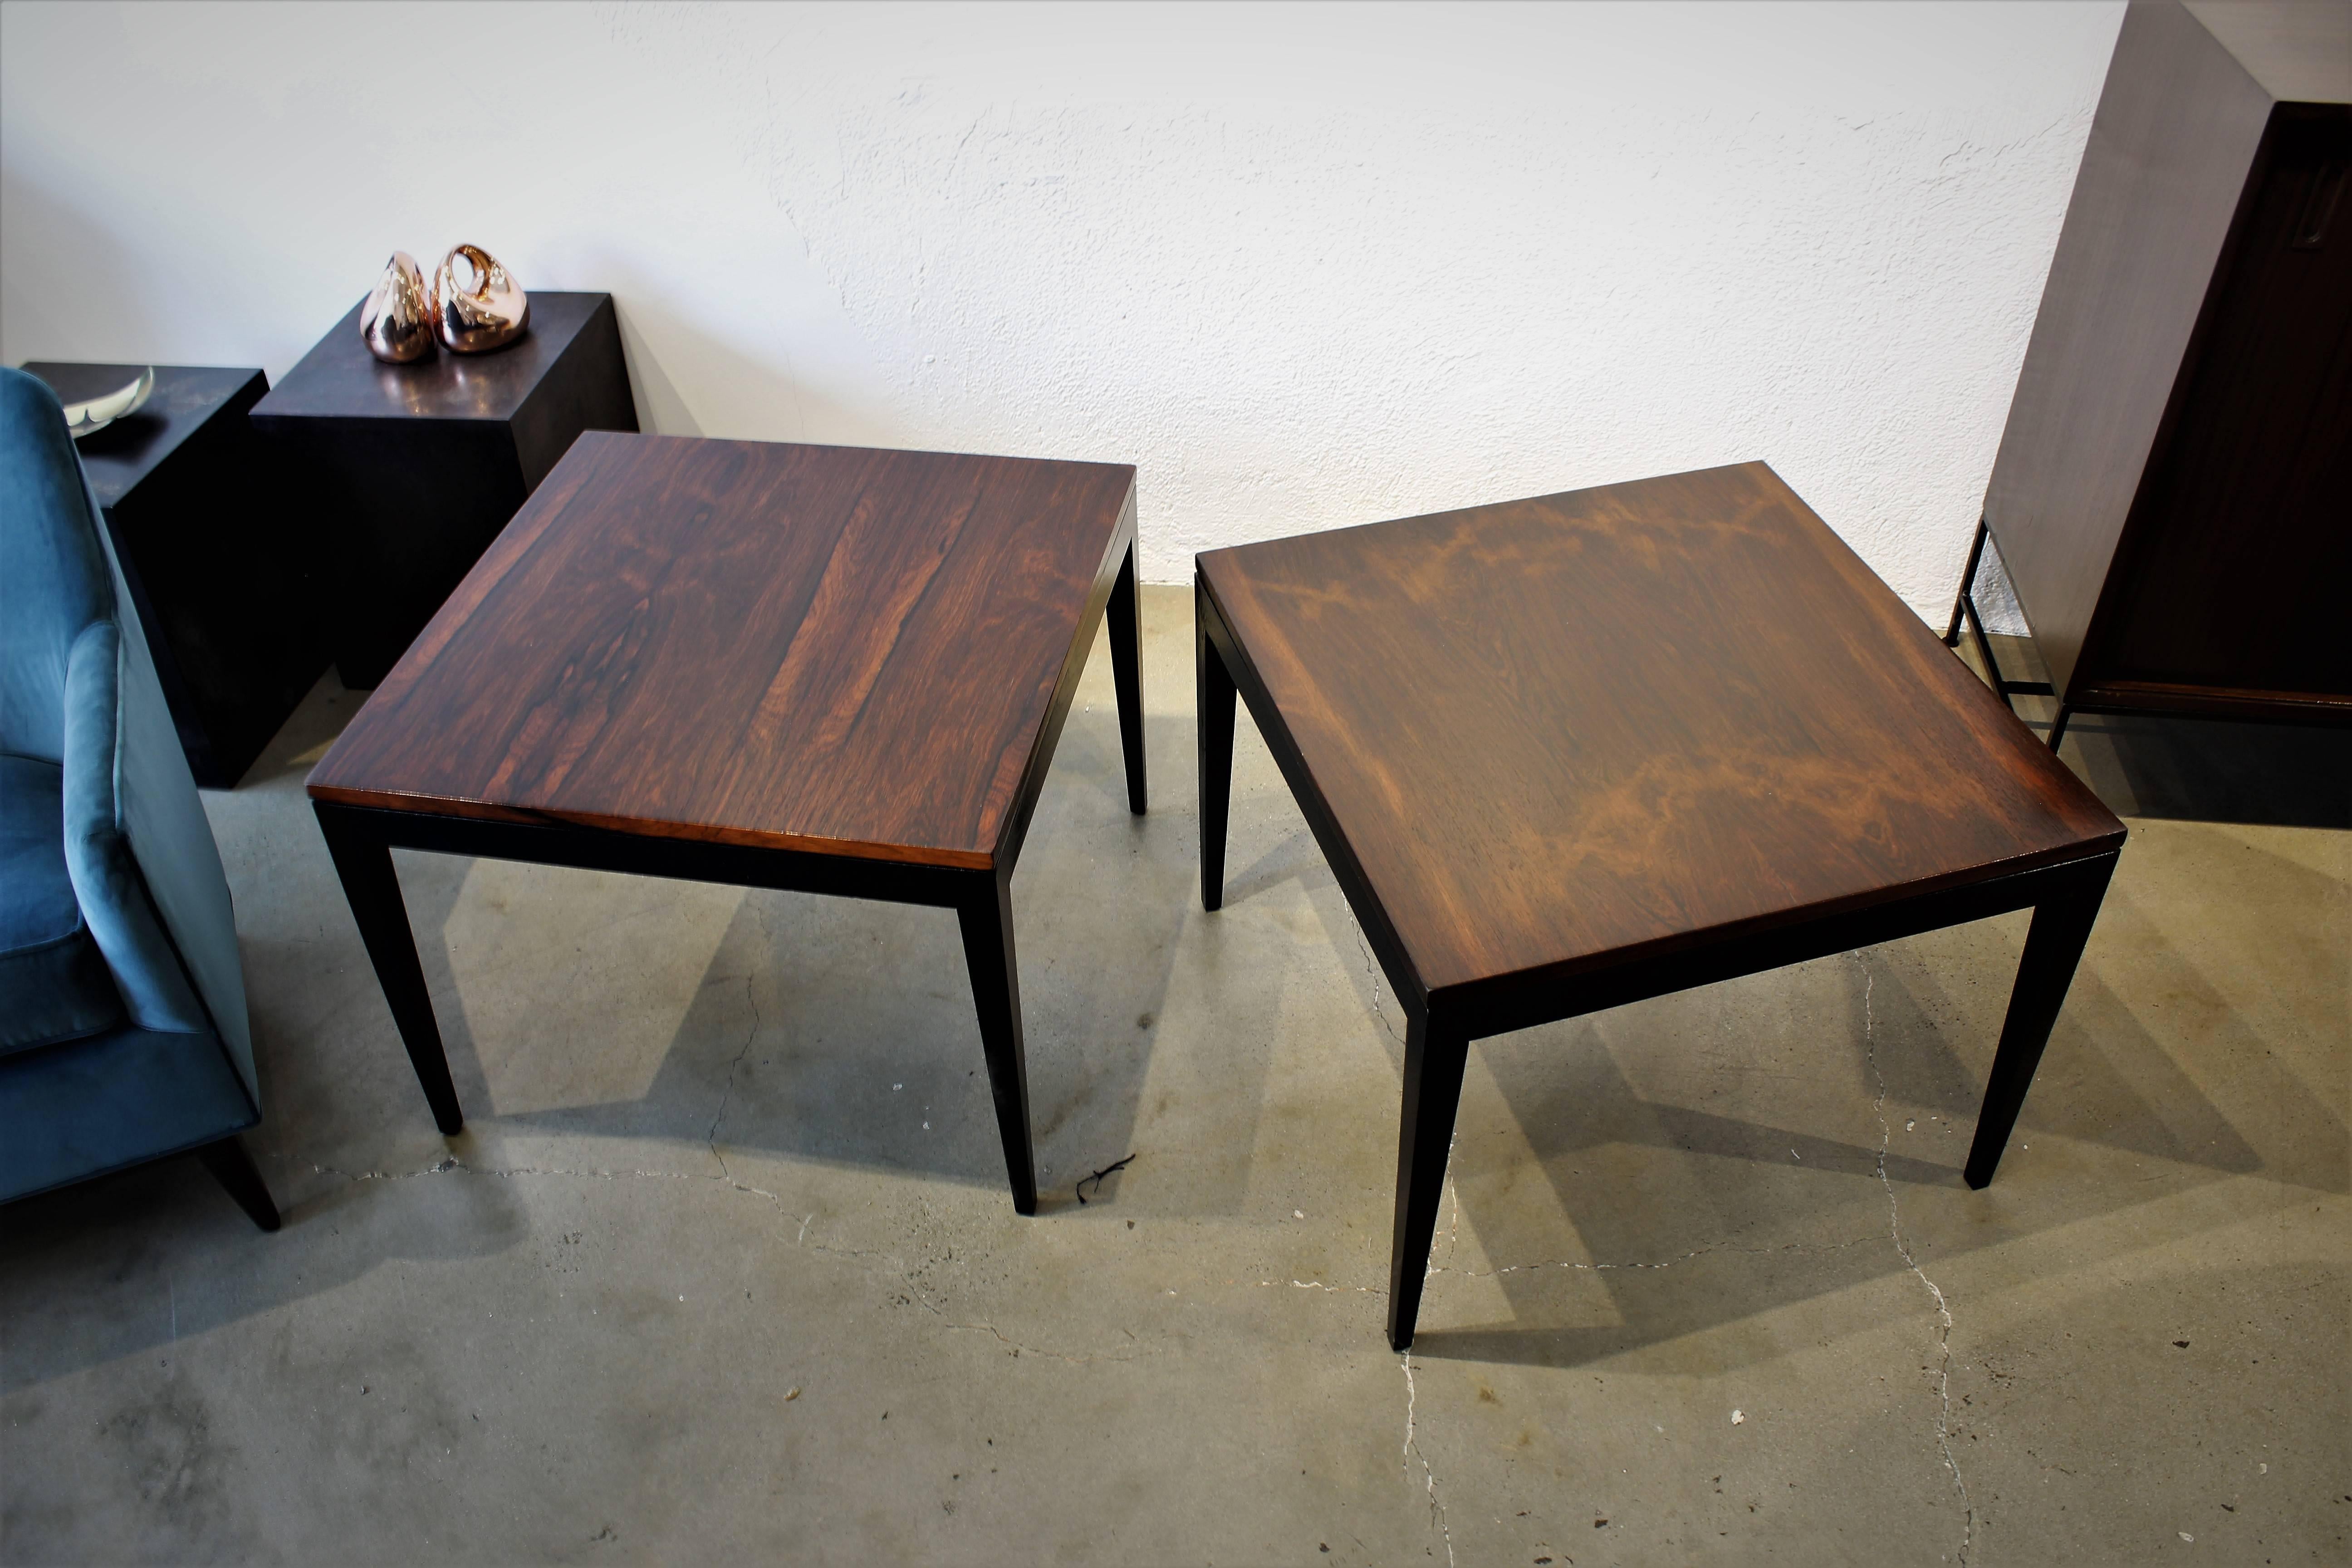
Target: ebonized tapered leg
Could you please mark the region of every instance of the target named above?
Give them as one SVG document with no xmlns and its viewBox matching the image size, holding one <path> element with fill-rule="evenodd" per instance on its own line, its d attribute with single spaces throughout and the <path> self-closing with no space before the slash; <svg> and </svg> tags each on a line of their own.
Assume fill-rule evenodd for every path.
<svg viewBox="0 0 2352 1568">
<path fill-rule="evenodd" d="M 1206 910 L 1221 909 L 1230 797 L 1237 686 L 1207 634 L 1207 617 L 1212 614 L 1203 590 L 1196 584 L 1196 666 L 1198 752 L 1202 904 Z"/>
<path fill-rule="evenodd" d="M 2088 938 L 2116 858 L 2107 855 L 2090 864 L 2065 892 L 2036 905 L 1965 1172 L 1967 1185 L 1981 1190 L 1993 1177 Z"/>
<path fill-rule="evenodd" d="M 1454 1030 L 1433 1026 L 1425 1016 L 1409 1016 L 1403 1077 L 1403 1092 L 1392 1243 L 1388 1333 L 1392 1348 L 1402 1352 L 1410 1346 L 1425 1279 L 1465 1065 L 1467 1040 Z"/>
<path fill-rule="evenodd" d="M 234 1135 L 198 1149 L 198 1156 L 207 1170 L 259 1228 L 268 1233 L 280 1229 L 281 1217 L 260 1173 L 238 1139 Z"/>
<path fill-rule="evenodd" d="M 2059 749 L 2073 712 L 2070 705 L 2061 702 L 2058 707 L 2048 738 L 2048 746 L 2054 754 Z"/>
<path fill-rule="evenodd" d="M 1113 668 L 1131 813 L 1143 816 L 1147 809 L 1144 720 L 1140 685 L 1140 626 L 1135 545 L 1130 542 L 1107 606 Z"/>
<path fill-rule="evenodd" d="M 1943 640 L 1947 647 L 1957 647 L 1962 626 L 1964 611 L 1972 595 L 1973 584 L 1989 530 L 1988 522 L 1981 516 L 1971 544 L 1955 605 Z"/>
<path fill-rule="evenodd" d="M 463 1119 L 387 846 L 349 812 L 316 802 L 314 807 L 350 905 L 404 1043 L 441 1132 L 450 1136 L 462 1130 Z"/>
<path fill-rule="evenodd" d="M 958 913 L 1016 1212 L 1027 1216 L 1036 1214 L 1037 1197 L 1030 1126 L 1017 968 L 1007 876 L 982 873 L 958 906 Z"/>
</svg>

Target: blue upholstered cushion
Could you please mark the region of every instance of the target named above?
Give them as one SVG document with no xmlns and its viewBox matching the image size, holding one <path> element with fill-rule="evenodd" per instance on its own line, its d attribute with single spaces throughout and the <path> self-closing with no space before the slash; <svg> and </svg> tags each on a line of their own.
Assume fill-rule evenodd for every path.
<svg viewBox="0 0 2352 1568">
<path fill-rule="evenodd" d="M 61 768 L 40 759 L 0 754 L 0 1055 L 110 1028 L 123 1021 L 122 1003 L 75 897 L 64 850 Z"/>
<path fill-rule="evenodd" d="M 209 1021 L 156 911 L 126 831 L 118 784 L 130 760 L 117 744 L 124 716 L 121 637 L 116 622 L 101 620 L 82 630 L 71 652 L 64 696 L 63 800 L 65 852 L 79 906 L 110 968 L 131 1021 L 147 1029 L 194 1033 L 209 1031 Z M 173 849 L 209 860 L 215 879 L 221 877 L 217 857 L 174 733 L 168 741 L 195 816 L 193 841 L 184 834 L 174 836 Z"/>
<path fill-rule="evenodd" d="M 256 1124 L 258 1112 L 220 1041 L 212 1035 L 158 1033 L 126 1025 L 85 1039 L 0 1056 L 0 1203 L 210 1142 Z"/>
</svg>

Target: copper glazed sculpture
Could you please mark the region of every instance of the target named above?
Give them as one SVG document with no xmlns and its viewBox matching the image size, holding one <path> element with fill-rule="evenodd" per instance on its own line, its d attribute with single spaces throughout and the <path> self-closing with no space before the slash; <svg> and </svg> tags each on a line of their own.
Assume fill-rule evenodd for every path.
<svg viewBox="0 0 2352 1568">
<path fill-rule="evenodd" d="M 498 260 L 478 246 L 461 243 L 446 254 L 433 282 L 431 319 L 442 344 L 458 353 L 480 353 L 501 348 L 520 337 L 528 328 L 529 302 L 527 295 Z"/>
<path fill-rule="evenodd" d="M 372 354 L 382 362 L 397 364 L 410 363 L 433 354 L 435 342 L 433 315 L 419 265 L 407 252 L 395 250 L 362 310 L 361 332 Z"/>
</svg>

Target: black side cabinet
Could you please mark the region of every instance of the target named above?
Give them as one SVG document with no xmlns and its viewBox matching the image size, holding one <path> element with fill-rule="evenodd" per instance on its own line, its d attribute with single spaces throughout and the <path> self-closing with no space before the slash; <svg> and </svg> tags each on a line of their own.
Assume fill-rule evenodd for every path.
<svg viewBox="0 0 2352 1568">
<path fill-rule="evenodd" d="M 163 691 L 196 782 L 209 788 L 232 788 L 322 672 L 328 658 L 313 614 L 314 587 L 307 581 L 308 542 L 297 535 L 289 487 L 255 433 L 247 414 L 269 389 L 259 369 L 158 366 L 151 398 L 139 411 L 77 441 L 157 668 Z M 140 367 L 35 362 L 22 367 L 70 399 L 135 378 Z"/>
<path fill-rule="evenodd" d="M 360 337 L 357 304 L 254 409 L 253 419 L 307 493 L 319 557 L 331 580 L 322 597 L 331 653 L 344 685 L 375 687 L 582 429 L 637 430 L 612 298 L 603 293 L 532 292 L 529 332 L 508 348 L 471 357 L 446 353 L 404 366 L 376 362 Z"/>
<path fill-rule="evenodd" d="M 2352 725 L 2352 640 L 2343 634 L 2344 597 L 2352 582 L 2352 5 L 2135 1 L 2124 17 L 1985 501 L 1984 524 L 2015 587 L 2060 702 L 2053 744 L 2072 713 L 2164 713 Z"/>
</svg>

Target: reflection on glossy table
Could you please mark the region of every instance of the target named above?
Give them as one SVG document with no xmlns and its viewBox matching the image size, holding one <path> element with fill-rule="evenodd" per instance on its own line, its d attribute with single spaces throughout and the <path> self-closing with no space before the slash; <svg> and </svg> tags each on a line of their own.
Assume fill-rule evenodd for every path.
<svg viewBox="0 0 2352 1568">
<path fill-rule="evenodd" d="M 1203 903 L 1220 905 L 1235 690 L 1247 701 L 1409 1016 L 1391 1291 L 1390 1337 L 1411 1343 L 1469 1040 L 2014 909 L 2037 910 L 1965 1176 L 1976 1187 L 1990 1180 L 2121 846 L 2124 827 L 1765 465 L 1749 464 L 1211 552 L 1198 558 Z"/>
<path fill-rule="evenodd" d="M 1145 810 L 1134 543 L 1134 469 L 1129 466 L 590 433 L 582 437 L 383 680 L 311 775 L 308 787 L 380 977 L 440 1127 L 455 1132 L 461 1120 L 387 851 L 394 846 L 950 907 L 959 912 L 1016 1208 L 1036 1208 L 1009 881 L 1096 626 L 1108 612 L 1131 809 Z"/>
</svg>

